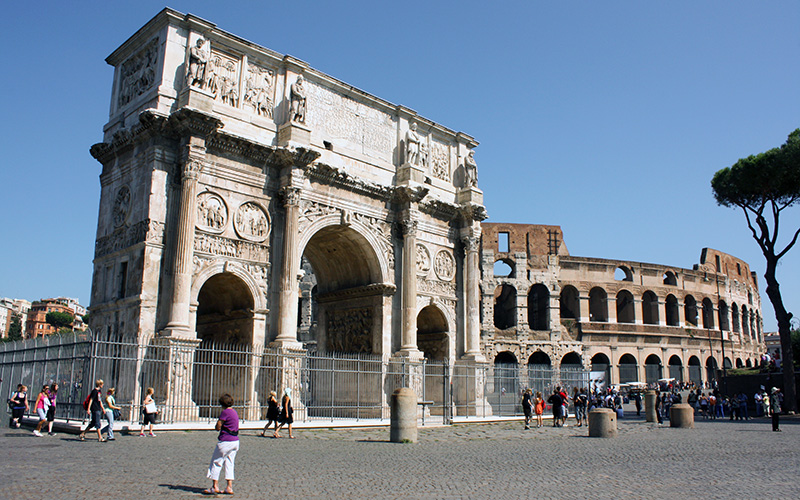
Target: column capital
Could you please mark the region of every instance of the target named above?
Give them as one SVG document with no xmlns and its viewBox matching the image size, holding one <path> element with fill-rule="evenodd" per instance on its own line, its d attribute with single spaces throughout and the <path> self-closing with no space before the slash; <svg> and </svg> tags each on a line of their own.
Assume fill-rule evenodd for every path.
<svg viewBox="0 0 800 500">
<path fill-rule="evenodd" d="M 185 163 L 182 174 L 182 179 L 190 181 L 198 179 L 199 175 L 202 171 L 204 166 L 204 162 L 197 158 L 193 158 L 189 157 Z"/>
<path fill-rule="evenodd" d="M 280 189 L 280 196 L 285 207 L 298 207 L 301 197 L 301 189 L 296 187 L 287 186 Z"/>
<path fill-rule="evenodd" d="M 473 235 L 467 235 L 465 236 L 461 236 L 461 240 L 467 252 L 476 252 L 479 250 L 480 242 L 480 237 Z"/>
</svg>

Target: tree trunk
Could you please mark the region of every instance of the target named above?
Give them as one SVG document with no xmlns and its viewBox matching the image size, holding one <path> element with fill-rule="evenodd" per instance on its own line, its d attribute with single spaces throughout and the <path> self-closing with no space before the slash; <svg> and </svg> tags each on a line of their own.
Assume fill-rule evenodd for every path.
<svg viewBox="0 0 800 500">
<path fill-rule="evenodd" d="M 778 258 L 767 256 L 767 266 L 765 274 L 767 285 L 766 291 L 775 311 L 781 344 L 781 363 L 784 381 L 784 406 L 783 410 L 792 413 L 797 412 L 794 362 L 791 341 L 791 322 L 792 314 L 787 312 L 783 304 L 780 292 L 780 287 L 775 274 Z"/>
</svg>

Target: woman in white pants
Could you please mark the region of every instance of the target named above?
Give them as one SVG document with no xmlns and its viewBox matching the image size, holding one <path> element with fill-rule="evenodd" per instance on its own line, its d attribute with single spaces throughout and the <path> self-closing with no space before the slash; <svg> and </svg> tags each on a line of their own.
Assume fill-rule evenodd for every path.
<svg viewBox="0 0 800 500">
<path fill-rule="evenodd" d="M 233 399 L 229 394 L 225 394 L 220 397 L 219 402 L 223 409 L 215 426 L 215 430 L 219 431 L 218 442 L 212 456 L 208 470 L 207 477 L 212 480 L 212 487 L 202 492 L 207 495 L 215 495 L 221 493 L 233 495 L 234 466 L 235 458 L 239 448 L 239 416 L 233 408 Z M 224 468 L 227 486 L 224 492 L 219 490 L 218 480 Z"/>
</svg>

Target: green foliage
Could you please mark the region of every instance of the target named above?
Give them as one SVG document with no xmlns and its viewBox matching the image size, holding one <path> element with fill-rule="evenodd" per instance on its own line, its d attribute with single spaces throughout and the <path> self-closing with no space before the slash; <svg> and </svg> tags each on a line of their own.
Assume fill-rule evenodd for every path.
<svg viewBox="0 0 800 500">
<path fill-rule="evenodd" d="M 21 340 L 23 338 L 22 331 L 21 318 L 18 313 L 12 313 L 12 316 L 7 339 L 9 341 Z"/>
<path fill-rule="evenodd" d="M 793 354 L 793 358 L 795 367 L 800 367 L 800 329 L 796 329 L 791 332 L 791 342 Z"/>
<path fill-rule="evenodd" d="M 91 314 L 90 313 L 84 314 L 86 315 L 81 316 L 81 318 L 84 324 L 88 325 L 90 321 Z"/>
<path fill-rule="evenodd" d="M 57 329 L 67 327 L 72 325 L 74 318 L 72 314 L 61 312 L 54 311 L 46 313 L 46 322 Z"/>
</svg>

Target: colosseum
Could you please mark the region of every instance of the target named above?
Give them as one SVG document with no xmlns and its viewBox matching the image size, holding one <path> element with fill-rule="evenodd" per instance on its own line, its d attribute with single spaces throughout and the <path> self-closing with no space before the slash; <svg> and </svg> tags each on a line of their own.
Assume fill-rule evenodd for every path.
<svg viewBox="0 0 800 500">
<path fill-rule="evenodd" d="M 745 261 L 708 247 L 702 250 L 699 263 L 690 269 L 640 262 L 570 256 L 560 226 L 526 224 L 482 223 L 481 344 L 485 357 L 498 365 L 527 364 L 529 369 L 568 370 L 571 366 L 602 373 L 609 384 L 643 381 L 651 383 L 663 378 L 702 383 L 713 381 L 720 367 L 751 367 L 757 361 L 763 344 L 761 305 L 756 276 Z"/>
</svg>

